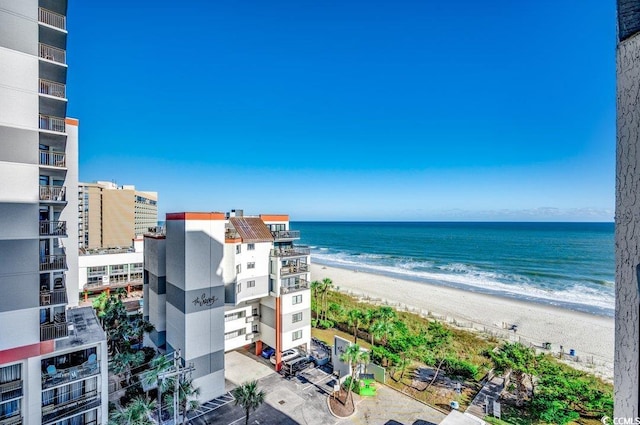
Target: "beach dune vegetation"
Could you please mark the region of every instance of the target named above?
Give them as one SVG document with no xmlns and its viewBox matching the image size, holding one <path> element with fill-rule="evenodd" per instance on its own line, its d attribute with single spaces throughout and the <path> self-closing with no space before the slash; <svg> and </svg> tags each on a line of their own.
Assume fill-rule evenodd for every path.
<svg viewBox="0 0 640 425">
<path fill-rule="evenodd" d="M 332 290 L 328 286 L 322 297 L 322 305 L 326 306 L 323 317 L 331 321 L 337 330 L 352 335 L 356 344 L 370 344 L 370 360 L 387 368 L 390 378 L 388 384 L 428 404 L 445 406 L 453 396 L 459 401 L 461 408 L 467 407 L 481 387 L 482 380 L 493 369 L 494 373 L 509 375 L 514 384 L 506 384 L 501 401 L 504 407 L 503 418 L 507 421 L 527 419 L 527 423 L 536 424 L 554 423 L 565 424 L 578 420 L 582 423 L 598 420 L 604 415 L 612 416 L 612 386 L 594 376 L 566 365 L 550 355 L 537 354 L 534 349 L 518 343 L 502 342 L 498 339 L 448 325 L 429 317 L 425 317 L 406 311 L 397 310 L 388 305 L 378 305 Z M 462 390 L 457 396 L 450 389 L 460 383 Z"/>
</svg>

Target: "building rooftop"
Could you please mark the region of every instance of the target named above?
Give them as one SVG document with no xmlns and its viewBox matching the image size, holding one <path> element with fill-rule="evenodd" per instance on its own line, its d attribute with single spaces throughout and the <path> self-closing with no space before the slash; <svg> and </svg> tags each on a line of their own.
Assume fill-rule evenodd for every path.
<svg viewBox="0 0 640 425">
<path fill-rule="evenodd" d="M 62 339 L 56 341 L 55 347 L 56 351 L 88 344 L 91 344 L 106 340 L 106 335 L 96 316 L 95 311 L 92 307 L 75 307 L 67 310 L 66 314 L 68 322 L 70 323 L 69 332 L 69 337 Z"/>
<path fill-rule="evenodd" d="M 229 221 L 237 232 L 242 240 L 243 243 L 264 242 L 272 242 L 274 239 L 271 232 L 261 219 L 257 217 L 230 217 Z"/>
</svg>

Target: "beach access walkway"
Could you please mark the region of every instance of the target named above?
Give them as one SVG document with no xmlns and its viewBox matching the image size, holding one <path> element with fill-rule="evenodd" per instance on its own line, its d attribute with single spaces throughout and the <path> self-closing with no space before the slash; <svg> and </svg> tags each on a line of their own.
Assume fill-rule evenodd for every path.
<svg viewBox="0 0 640 425">
<path fill-rule="evenodd" d="M 485 417 L 489 412 L 493 412 L 494 407 L 493 405 L 493 401 L 498 401 L 501 393 L 505 385 L 505 376 L 497 376 L 491 371 L 487 380 L 465 412 L 481 419 Z"/>
</svg>

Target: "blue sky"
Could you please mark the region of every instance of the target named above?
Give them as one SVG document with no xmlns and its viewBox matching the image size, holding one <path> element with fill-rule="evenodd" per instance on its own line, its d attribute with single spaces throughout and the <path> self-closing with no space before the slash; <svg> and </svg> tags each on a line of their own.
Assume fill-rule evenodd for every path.
<svg viewBox="0 0 640 425">
<path fill-rule="evenodd" d="M 161 220 L 165 212 L 243 209 L 248 213 L 289 213 L 292 220 L 472 220 L 613 221 L 615 173 L 615 1 L 466 1 L 243 1 L 135 2 L 127 1 L 93 2 L 70 0 L 68 18 L 68 115 L 80 119 L 80 180 L 110 180 L 159 193 Z"/>
</svg>

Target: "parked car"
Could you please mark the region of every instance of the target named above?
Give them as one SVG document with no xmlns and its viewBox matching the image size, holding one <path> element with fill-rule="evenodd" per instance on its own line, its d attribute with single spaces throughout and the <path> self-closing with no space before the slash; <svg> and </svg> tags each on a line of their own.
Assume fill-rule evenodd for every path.
<svg viewBox="0 0 640 425">
<path fill-rule="evenodd" d="M 282 352 L 281 357 L 281 361 L 286 361 L 291 360 L 299 356 L 300 353 L 297 349 L 293 348 L 294 349 L 289 349 Z M 270 358 L 271 363 L 275 365 L 276 363 L 276 359 L 275 352 Z"/>
<path fill-rule="evenodd" d="M 283 368 L 283 372 L 287 375 L 296 375 L 300 371 L 305 369 L 309 367 L 313 367 L 314 363 L 310 361 L 309 357 L 301 356 L 284 362 Z"/>
<path fill-rule="evenodd" d="M 262 350 L 261 356 L 266 359 L 269 359 L 274 353 L 275 355 L 275 349 L 271 347 L 266 347 L 266 348 Z"/>
</svg>

